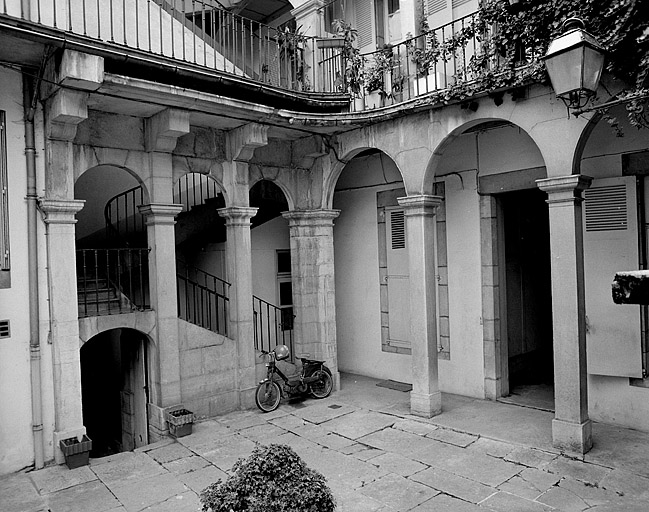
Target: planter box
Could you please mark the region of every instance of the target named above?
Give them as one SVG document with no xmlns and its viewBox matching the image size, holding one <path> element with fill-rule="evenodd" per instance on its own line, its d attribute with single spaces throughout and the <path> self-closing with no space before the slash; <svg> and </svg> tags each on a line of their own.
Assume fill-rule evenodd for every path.
<svg viewBox="0 0 649 512">
<path fill-rule="evenodd" d="M 65 457 L 66 464 L 69 469 L 74 469 L 88 464 L 89 460 L 89 453 L 92 448 L 92 441 L 85 435 L 80 443 L 77 438 L 73 438 L 65 439 L 60 441 L 60 447 Z"/>
<path fill-rule="evenodd" d="M 170 435 L 176 438 L 182 437 L 191 434 L 195 417 L 191 411 L 184 409 L 178 409 L 165 412 L 166 418 L 169 428 Z"/>
<path fill-rule="evenodd" d="M 335 37 L 333 38 L 321 38 L 317 39 L 317 48 L 332 48 L 339 49 L 344 47 L 345 42 L 344 38 Z"/>
</svg>

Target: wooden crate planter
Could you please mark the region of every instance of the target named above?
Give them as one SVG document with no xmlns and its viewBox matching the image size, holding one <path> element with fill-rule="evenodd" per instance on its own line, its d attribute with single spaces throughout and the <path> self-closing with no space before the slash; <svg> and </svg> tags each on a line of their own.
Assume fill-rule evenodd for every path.
<svg viewBox="0 0 649 512">
<path fill-rule="evenodd" d="M 69 469 L 74 469 L 88 464 L 89 460 L 89 454 L 92 448 L 92 441 L 85 434 L 80 442 L 76 437 L 65 439 L 60 441 L 60 447 L 64 455 L 66 464 Z"/>
<path fill-rule="evenodd" d="M 177 438 L 192 434 L 192 428 L 195 417 L 193 413 L 186 409 L 177 409 L 177 410 L 166 411 L 166 419 L 169 426 L 169 430 L 171 435 L 176 438 Z"/>
</svg>

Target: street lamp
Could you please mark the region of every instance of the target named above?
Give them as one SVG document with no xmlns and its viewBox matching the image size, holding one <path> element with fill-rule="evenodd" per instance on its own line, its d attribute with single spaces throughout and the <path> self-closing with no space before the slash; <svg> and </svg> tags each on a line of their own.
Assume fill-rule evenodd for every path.
<svg viewBox="0 0 649 512">
<path fill-rule="evenodd" d="M 604 49 L 594 36 L 585 31 L 585 27 L 583 21 L 577 18 L 568 18 L 563 25 L 563 34 L 551 41 L 544 60 L 555 94 L 566 104 L 567 108 L 579 109 L 585 106 L 589 98 L 595 95 L 603 68 L 604 58 Z"/>
</svg>

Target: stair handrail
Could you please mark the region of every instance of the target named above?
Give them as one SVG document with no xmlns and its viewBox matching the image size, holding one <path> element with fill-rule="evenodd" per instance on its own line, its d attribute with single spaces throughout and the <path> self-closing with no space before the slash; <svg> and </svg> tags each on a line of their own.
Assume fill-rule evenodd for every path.
<svg viewBox="0 0 649 512">
<path fill-rule="evenodd" d="M 133 223 L 135 228 L 142 228 L 140 231 L 134 230 L 134 232 L 140 232 L 144 230 L 144 220 L 142 215 L 136 207 L 143 204 L 143 189 L 141 184 L 113 196 L 108 200 L 104 208 L 104 217 L 106 225 L 107 239 L 113 239 L 122 240 L 127 247 L 129 244 L 127 236 L 131 234 L 128 230 L 129 227 L 127 219 L 126 229 L 126 233 L 122 234 L 119 227 L 120 222 L 119 213 L 119 202 L 120 198 L 124 197 L 126 202 L 128 197 L 133 196 L 139 191 L 140 193 L 140 202 L 138 206 L 134 198 L 131 214 L 132 212 L 134 220 Z M 117 206 L 117 220 L 115 225 L 113 222 L 112 214 L 114 202 Z M 127 203 L 124 209 L 128 212 L 129 205 Z"/>
<path fill-rule="evenodd" d="M 178 317 L 186 321 L 222 335 L 227 336 L 227 325 L 229 298 L 229 290 L 231 283 L 212 274 L 178 259 L 176 272 L 178 284 L 177 291 Z M 182 297 L 181 289 L 184 289 L 184 297 Z M 212 286 L 207 284 L 211 282 Z"/>
<path fill-rule="evenodd" d="M 287 308 L 283 308 L 266 301 L 255 295 L 253 297 L 254 349 L 269 351 L 277 345 L 283 344 L 288 346 L 292 359 L 294 354 L 293 347 L 293 323 L 295 315 L 286 313 Z"/>
</svg>

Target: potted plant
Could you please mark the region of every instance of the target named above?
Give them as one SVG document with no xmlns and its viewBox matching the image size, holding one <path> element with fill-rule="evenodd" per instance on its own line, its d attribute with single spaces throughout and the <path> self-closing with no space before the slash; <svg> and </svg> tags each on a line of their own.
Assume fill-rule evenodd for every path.
<svg viewBox="0 0 649 512">
<path fill-rule="evenodd" d="M 81 438 L 76 437 L 60 440 L 60 446 L 65 458 L 65 462 L 69 469 L 74 469 L 88 464 L 89 460 L 89 454 L 92 448 L 92 440 L 84 434 Z"/>
<path fill-rule="evenodd" d="M 323 475 L 307 466 L 288 445 L 272 444 L 267 446 L 258 445 L 247 459 L 240 459 L 234 464 L 231 474 L 225 482 L 218 480 L 203 490 L 200 495 L 203 512 L 264 512 L 268 511 L 301 512 L 307 511 L 330 512 L 335 511 L 335 501 Z"/>
<path fill-rule="evenodd" d="M 167 410 L 165 414 L 166 419 L 169 426 L 169 430 L 171 435 L 176 438 L 177 438 L 192 434 L 193 423 L 195 419 L 193 412 L 183 408 Z"/>
<path fill-rule="evenodd" d="M 363 60 L 355 43 L 357 36 L 357 30 L 343 20 L 337 19 L 331 22 L 338 38 L 343 40 L 340 54 L 342 61 L 342 73 L 336 79 L 335 88 L 342 92 L 348 92 L 355 98 L 360 98 L 363 87 Z"/>
</svg>

